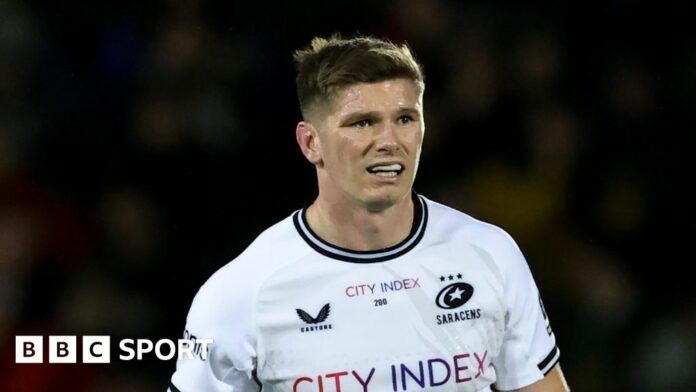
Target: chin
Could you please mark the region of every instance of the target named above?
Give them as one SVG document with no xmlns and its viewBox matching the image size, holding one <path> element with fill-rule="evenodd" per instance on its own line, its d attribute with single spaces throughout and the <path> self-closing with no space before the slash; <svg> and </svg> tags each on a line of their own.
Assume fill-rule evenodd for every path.
<svg viewBox="0 0 696 392">
<path fill-rule="evenodd" d="M 379 190 L 375 192 L 372 192 L 363 199 L 363 201 L 369 211 L 374 212 L 379 212 L 391 207 L 399 202 L 404 194 L 409 192 L 398 189 L 391 189 L 387 190 Z"/>
</svg>

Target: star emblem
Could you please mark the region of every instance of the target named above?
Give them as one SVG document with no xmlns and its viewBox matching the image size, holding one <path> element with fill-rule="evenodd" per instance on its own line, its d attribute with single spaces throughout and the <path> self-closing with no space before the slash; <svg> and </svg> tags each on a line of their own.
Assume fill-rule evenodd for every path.
<svg viewBox="0 0 696 392">
<path fill-rule="evenodd" d="M 454 279 L 453 275 L 449 275 L 448 279 L 449 277 L 449 280 L 453 280 Z"/>
<path fill-rule="evenodd" d="M 445 277 L 443 276 L 441 276 L 440 279 L 441 282 L 444 282 L 445 281 Z"/>
<path fill-rule="evenodd" d="M 458 287 L 457 286 L 456 290 L 449 294 L 450 298 L 450 300 L 454 300 L 455 298 L 461 300 L 462 294 L 465 292 Z"/>
<path fill-rule="evenodd" d="M 460 272 L 458 275 L 457 273 L 457 278 L 460 279 L 462 278 L 462 274 Z"/>
</svg>

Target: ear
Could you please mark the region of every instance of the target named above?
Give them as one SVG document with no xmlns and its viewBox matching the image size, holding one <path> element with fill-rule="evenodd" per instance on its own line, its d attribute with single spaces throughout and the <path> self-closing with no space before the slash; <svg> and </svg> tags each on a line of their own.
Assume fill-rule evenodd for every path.
<svg viewBox="0 0 696 392">
<path fill-rule="evenodd" d="M 296 140 L 303 154 L 309 162 L 315 165 L 319 165 L 323 164 L 318 132 L 316 128 L 311 123 L 304 121 L 302 121 L 297 124 L 296 131 Z"/>
</svg>

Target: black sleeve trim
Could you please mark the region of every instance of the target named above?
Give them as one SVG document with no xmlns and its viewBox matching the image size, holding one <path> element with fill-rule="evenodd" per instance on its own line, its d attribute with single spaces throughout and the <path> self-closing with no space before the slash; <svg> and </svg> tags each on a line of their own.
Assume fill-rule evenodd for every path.
<svg viewBox="0 0 696 392">
<path fill-rule="evenodd" d="M 261 382 L 258 377 L 256 369 L 255 368 L 252 372 L 252 376 L 254 381 L 256 382 L 259 387 L 259 391 L 261 391 L 263 390 L 263 386 Z"/>
<path fill-rule="evenodd" d="M 181 392 L 174 384 L 170 382 L 169 386 L 169 390 L 172 392 Z"/>
<path fill-rule="evenodd" d="M 557 346 L 555 346 L 544 359 L 538 365 L 539 370 L 546 376 L 554 366 L 558 363 L 560 356 L 559 350 Z"/>
</svg>

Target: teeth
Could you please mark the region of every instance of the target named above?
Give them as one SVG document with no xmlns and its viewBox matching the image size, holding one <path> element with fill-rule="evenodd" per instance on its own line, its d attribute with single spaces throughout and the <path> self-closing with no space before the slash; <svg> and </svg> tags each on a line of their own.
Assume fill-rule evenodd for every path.
<svg viewBox="0 0 696 392">
<path fill-rule="evenodd" d="M 397 175 L 397 172 L 393 171 L 385 172 L 379 171 L 381 172 L 376 172 L 375 175 L 385 177 L 393 177 Z"/>
<path fill-rule="evenodd" d="M 390 165 L 376 166 L 372 168 L 371 167 L 371 171 L 387 171 L 389 172 L 398 171 L 402 169 L 402 165 L 398 164 L 392 164 Z"/>
</svg>

